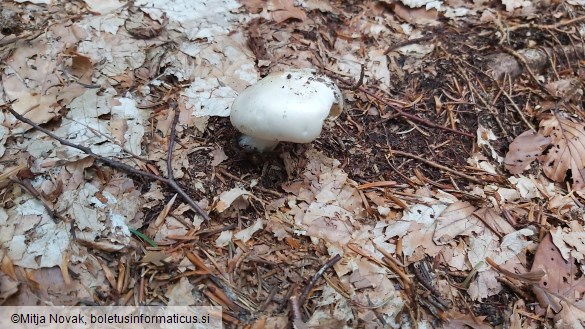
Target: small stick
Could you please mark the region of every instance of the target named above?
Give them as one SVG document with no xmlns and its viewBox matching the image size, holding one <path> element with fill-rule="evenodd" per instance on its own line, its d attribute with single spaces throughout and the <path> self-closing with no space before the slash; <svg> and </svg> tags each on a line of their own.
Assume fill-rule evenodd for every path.
<svg viewBox="0 0 585 329">
<path fill-rule="evenodd" d="M 323 274 L 325 271 L 337 263 L 341 258 L 342 257 L 338 254 L 337 254 L 323 265 L 321 269 L 316 273 L 314 275 L 310 281 L 305 287 L 301 295 L 298 300 L 299 304 L 299 305 L 303 305 L 307 298 L 309 293 L 318 280 Z"/>
<path fill-rule="evenodd" d="M 300 304 L 299 299 L 295 294 L 294 296 L 290 297 L 289 301 L 290 307 L 290 318 L 291 322 L 293 325 L 293 327 L 298 327 L 298 324 L 304 324 L 304 321 L 302 320 L 302 316 Z"/>
<path fill-rule="evenodd" d="M 365 73 L 365 65 L 363 64 L 361 64 L 361 68 L 360 75 L 359 79 L 354 86 L 350 87 L 349 90 L 354 91 L 361 87 L 362 86 Z"/>
<path fill-rule="evenodd" d="M 406 112 L 402 110 L 402 106 L 400 107 L 394 104 L 393 104 L 365 88 L 365 87 L 361 85 L 363 79 L 364 71 L 362 64 L 362 70 L 360 76 L 360 78 L 357 83 L 353 84 L 346 81 L 337 74 L 332 74 L 331 76 L 341 82 L 341 83 L 346 86 L 341 89 L 358 90 L 376 99 L 381 102 L 385 105 L 395 110 L 399 116 L 401 116 L 422 124 L 426 126 L 440 129 L 455 133 L 472 138 L 476 136 L 470 133 L 432 123 L 432 122 L 412 114 Z"/>
<path fill-rule="evenodd" d="M 392 51 L 405 46 L 417 43 L 424 41 L 432 40 L 435 36 L 424 36 L 426 37 L 421 37 L 413 39 L 406 40 L 395 44 L 388 47 L 386 51 L 385 50 L 384 55 L 386 55 Z"/>
<path fill-rule="evenodd" d="M 531 23 L 517 25 L 512 27 L 508 27 L 508 31 L 513 31 L 524 28 L 550 29 L 556 29 L 560 27 L 568 25 L 585 20 L 585 16 L 580 16 L 566 21 L 562 21 L 558 23 L 549 25 L 543 25 Z"/>
<path fill-rule="evenodd" d="M 361 91 L 383 103 L 384 105 L 388 106 L 396 111 L 399 115 L 409 119 L 416 122 L 420 123 L 428 127 L 436 128 L 459 134 L 467 137 L 474 138 L 474 134 L 447 127 L 433 123 L 427 120 L 417 116 L 404 111 L 399 107 L 392 104 L 388 102 L 381 97 L 373 93 L 366 89 L 363 86 L 358 88 L 359 91 Z"/>
<path fill-rule="evenodd" d="M 538 79 L 535 74 L 526 60 L 526 58 L 514 50 L 506 47 L 502 47 L 502 50 L 511 55 L 519 62 L 523 65 L 524 68 L 532 79 L 539 87 L 541 90 L 550 95 L 554 97 Z"/>
<path fill-rule="evenodd" d="M 118 161 L 110 159 L 95 153 L 88 147 L 87 147 L 72 143 L 58 136 L 21 115 L 7 105 L 7 110 L 19 120 L 32 126 L 33 128 L 42 132 L 54 139 L 58 141 L 63 145 L 77 149 L 92 157 L 97 161 L 105 164 L 109 166 L 126 172 L 132 174 L 143 176 L 163 183 L 175 190 L 191 207 L 207 221 L 210 221 L 210 217 L 202 208 L 198 206 L 190 196 L 172 179 L 165 178 L 148 172 L 137 169 Z"/>
<path fill-rule="evenodd" d="M 180 112 L 174 101 L 171 101 L 170 106 L 169 107 L 174 109 L 174 115 L 171 127 L 170 137 L 169 141 L 167 157 L 167 175 L 169 180 L 174 180 L 174 176 L 172 168 L 172 156 L 176 135 L 176 126 L 178 122 Z"/>
<path fill-rule="evenodd" d="M 536 132 L 536 130 L 534 126 L 527 120 L 523 113 L 523 112 L 514 101 L 509 93 L 496 81 L 500 90 L 508 100 L 509 101 L 516 112 L 520 117 L 523 122 L 534 132 Z M 505 78 L 506 80 L 506 76 L 511 86 L 511 77 L 507 74 L 505 74 Z"/>
<path fill-rule="evenodd" d="M 504 275 L 523 282 L 531 284 L 535 284 L 539 283 L 546 274 L 545 270 L 540 269 L 529 272 L 519 274 L 511 272 L 503 268 L 496 263 L 490 257 L 486 257 L 486 262 L 495 269 L 495 270 Z"/>
<path fill-rule="evenodd" d="M 396 154 L 414 159 L 425 163 L 438 169 L 446 171 L 455 175 L 466 179 L 472 182 L 479 184 L 485 183 L 478 179 L 455 170 L 444 166 L 432 161 L 413 154 L 396 150 L 391 150 L 390 153 Z"/>
</svg>

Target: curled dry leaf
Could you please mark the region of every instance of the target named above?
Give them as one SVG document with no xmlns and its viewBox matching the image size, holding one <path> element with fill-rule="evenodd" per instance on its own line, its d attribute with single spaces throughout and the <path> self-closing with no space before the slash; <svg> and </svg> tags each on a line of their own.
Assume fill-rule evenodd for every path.
<svg viewBox="0 0 585 329">
<path fill-rule="evenodd" d="M 540 135 L 531 131 L 526 131 L 520 135 L 510 144 L 508 153 L 507 153 L 504 161 L 506 170 L 513 174 L 520 174 L 540 155 L 541 155 L 545 147 L 550 144 L 551 138 Z"/>
</svg>

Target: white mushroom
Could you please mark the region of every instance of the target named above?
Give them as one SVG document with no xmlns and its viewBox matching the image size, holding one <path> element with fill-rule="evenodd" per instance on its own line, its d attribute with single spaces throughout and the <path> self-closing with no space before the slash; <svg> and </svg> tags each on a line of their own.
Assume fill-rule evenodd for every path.
<svg viewBox="0 0 585 329">
<path fill-rule="evenodd" d="M 233 126 L 244 134 L 240 139 L 240 145 L 245 148 L 262 152 L 273 150 L 279 142 L 310 143 L 320 135 L 325 119 L 334 120 L 340 115 L 343 108 L 343 100 L 340 90 L 328 77 L 317 74 L 314 70 L 300 69 L 281 72 L 272 73 L 246 89 L 235 100 L 231 109 L 230 119 Z"/>
</svg>

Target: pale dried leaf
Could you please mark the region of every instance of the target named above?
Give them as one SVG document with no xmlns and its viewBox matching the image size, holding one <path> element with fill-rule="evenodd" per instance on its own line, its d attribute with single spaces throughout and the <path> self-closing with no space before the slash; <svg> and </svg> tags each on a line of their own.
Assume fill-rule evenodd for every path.
<svg viewBox="0 0 585 329">
<path fill-rule="evenodd" d="M 526 199 L 539 198 L 543 198 L 543 194 L 539 191 L 544 191 L 545 189 L 544 187 L 540 186 L 540 182 L 535 181 L 532 177 L 521 176 L 517 178 L 515 177 L 509 177 L 509 182 L 516 186 L 517 191 L 519 192 L 521 197 Z"/>
<path fill-rule="evenodd" d="M 511 12 L 513 12 L 516 8 L 525 7 L 530 7 L 532 6 L 532 2 L 527 0 L 502 0 L 502 4 L 506 6 L 506 11 Z"/>
<path fill-rule="evenodd" d="M 493 208 L 482 208 L 477 210 L 474 214 L 479 218 L 481 218 L 484 223 L 493 231 L 502 235 L 506 235 L 515 232 L 514 227 L 507 221 Z"/>
<path fill-rule="evenodd" d="M 245 198 L 251 194 L 251 193 L 241 188 L 237 187 L 227 191 L 220 194 L 219 199 L 215 207 L 215 210 L 220 213 L 224 211 L 232 205 L 237 199 L 241 198 Z"/>
<path fill-rule="evenodd" d="M 479 147 L 486 146 L 491 152 L 491 157 L 500 163 L 504 160 L 496 151 L 490 142 L 497 140 L 497 136 L 493 132 L 491 129 L 486 128 L 481 125 L 479 125 L 477 132 L 477 144 Z"/>
<path fill-rule="evenodd" d="M 498 275 L 495 271 L 491 270 L 478 273 L 477 278 L 471 282 L 468 292 L 469 296 L 474 300 L 479 300 L 495 295 L 500 292 L 502 288 L 501 284 L 497 280 Z"/>
<path fill-rule="evenodd" d="M 585 328 L 582 323 L 585 323 L 585 307 L 579 307 L 575 304 L 569 301 L 565 300 L 559 300 L 561 307 L 561 311 L 554 317 L 555 321 L 555 329 L 581 329 Z M 555 298 L 559 297 L 554 296 Z"/>
<path fill-rule="evenodd" d="M 64 222 L 55 223 L 49 215 L 40 201 L 33 199 L 29 199 L 8 211 L 7 218 L 0 217 L 0 228 L 1 236 L 0 245 L 7 250 L 7 255 L 12 261 L 16 265 L 32 269 L 58 266 L 62 264 L 63 254 L 69 249 L 70 243 L 70 229 L 68 224 Z"/>
<path fill-rule="evenodd" d="M 396 2 L 395 6 L 394 11 L 397 16 L 409 23 L 415 25 L 429 25 L 433 26 L 439 24 L 438 19 L 438 11 L 434 9 L 428 10 L 424 8 L 412 9 L 402 5 Z"/>
<path fill-rule="evenodd" d="M 222 163 L 224 161 L 228 159 L 228 158 L 223 149 L 224 148 L 219 147 L 217 148 L 215 148 L 210 154 L 213 158 L 211 162 L 211 166 L 215 167 Z"/>
<path fill-rule="evenodd" d="M 233 236 L 233 231 L 223 231 L 218 237 L 215 242 L 216 246 L 219 247 L 224 247 L 228 245 L 231 241 Z"/>
<path fill-rule="evenodd" d="M 179 282 L 174 285 L 169 289 L 165 295 L 169 299 L 167 305 L 172 306 L 186 306 L 193 305 L 196 301 L 193 296 L 192 291 L 194 287 L 189 281 L 188 277 L 182 277 Z"/>
<path fill-rule="evenodd" d="M 105 14 L 109 13 L 122 6 L 122 4 L 117 0 L 83 0 L 92 11 L 102 14 Z"/>
<path fill-rule="evenodd" d="M 303 21 L 307 19 L 306 13 L 300 8 L 294 6 L 293 0 L 271 0 L 269 3 L 268 8 L 272 13 L 272 18 L 276 23 L 280 23 L 286 20 L 291 18 L 296 19 Z"/>
<path fill-rule="evenodd" d="M 440 245 L 450 242 L 454 238 L 460 235 L 468 236 L 474 232 L 479 233 L 485 229 L 485 226 L 480 219 L 473 215 L 476 209 L 473 205 L 466 201 L 459 201 L 448 206 L 437 219 L 437 224 L 433 238 L 434 242 Z"/>
<path fill-rule="evenodd" d="M 263 225 L 263 221 L 259 218 L 254 224 L 245 229 L 240 231 L 234 235 L 234 238 L 238 239 L 244 242 L 246 242 L 251 239 L 252 235 L 256 232 L 262 229 Z"/>
<path fill-rule="evenodd" d="M 19 282 L 11 278 L 7 275 L 1 272 L 0 273 L 0 306 L 11 296 L 17 293 L 18 291 Z"/>
<path fill-rule="evenodd" d="M 570 261 L 574 259 L 580 262 L 584 259 L 585 247 L 585 231 L 581 225 L 576 221 L 572 221 L 569 228 L 564 229 L 559 227 L 550 231 L 551 236 L 554 243 L 557 247 L 566 261 Z"/>
</svg>

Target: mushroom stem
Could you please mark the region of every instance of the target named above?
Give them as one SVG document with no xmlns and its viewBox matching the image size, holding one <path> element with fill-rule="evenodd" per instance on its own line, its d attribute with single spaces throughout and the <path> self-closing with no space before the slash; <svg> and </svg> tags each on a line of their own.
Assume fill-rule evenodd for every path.
<svg viewBox="0 0 585 329">
<path fill-rule="evenodd" d="M 242 135 L 239 140 L 239 145 L 247 150 L 251 150 L 260 152 L 271 151 L 275 149 L 279 142 L 279 141 L 261 139 L 247 135 Z"/>
</svg>

